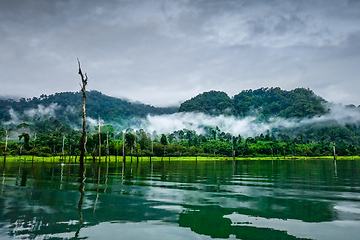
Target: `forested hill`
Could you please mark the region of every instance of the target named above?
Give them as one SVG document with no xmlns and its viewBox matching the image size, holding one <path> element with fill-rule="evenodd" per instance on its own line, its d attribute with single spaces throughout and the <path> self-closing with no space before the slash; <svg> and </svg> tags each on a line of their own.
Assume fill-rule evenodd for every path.
<svg viewBox="0 0 360 240">
<path fill-rule="evenodd" d="M 13 109 L 15 113 L 25 118 L 32 117 L 36 117 L 40 118 L 42 114 L 50 115 L 54 112 L 57 119 L 61 120 L 65 117 L 69 120 L 73 120 L 77 121 L 81 116 L 82 92 L 63 92 L 61 93 L 56 93 L 48 96 L 43 94 L 39 98 L 35 97 L 31 99 L 21 98 L 18 102 L 10 99 L 8 100 L 0 100 L 0 121 L 9 121 L 11 117 L 9 109 Z M 170 114 L 178 111 L 178 107 L 160 108 L 140 103 L 134 103 L 117 98 L 108 96 L 96 91 L 90 91 L 86 93 L 86 110 L 87 116 L 96 119 L 100 116 L 105 120 L 114 120 L 132 117 L 144 117 L 149 114 Z"/>
<path fill-rule="evenodd" d="M 327 112 L 327 110 L 324 104 L 326 100 L 314 94 L 312 90 L 303 88 L 299 88 L 289 91 L 283 90 L 278 87 L 274 88 L 262 88 L 255 90 L 244 90 L 232 98 L 229 97 L 225 92 L 213 91 L 203 93 L 193 98 L 182 103 L 179 109 L 180 112 L 203 112 L 208 114 L 217 115 L 222 114 L 243 117 L 256 112 L 260 119 L 264 117 L 275 116 L 286 118 L 297 117 L 297 118 L 310 117 L 317 115 L 321 115 Z"/>
<path fill-rule="evenodd" d="M 100 116 L 104 121 L 115 121 L 120 122 L 129 120 L 135 117 L 145 118 L 149 113 L 153 115 L 168 114 L 179 112 L 200 112 L 212 115 L 234 115 L 238 117 L 243 117 L 255 113 L 259 120 L 272 116 L 277 116 L 285 118 L 298 117 L 312 117 L 316 115 L 321 115 L 327 112 L 324 104 L 326 101 L 322 98 L 316 95 L 309 89 L 299 88 L 289 91 L 284 90 L 278 88 L 262 88 L 255 90 L 243 90 L 238 94 L 231 98 L 225 92 L 217 91 L 204 92 L 182 103 L 180 108 L 176 107 L 160 108 L 140 103 L 134 103 L 118 98 L 107 96 L 97 91 L 87 91 L 86 108 L 87 116 L 96 119 Z M 27 122 L 35 121 L 41 119 L 43 115 L 54 117 L 61 122 L 76 123 L 80 123 L 82 98 L 81 92 L 64 92 L 50 95 L 41 95 L 39 98 L 35 97 L 27 99 L 23 98 L 18 101 L 10 100 L 0 100 L 0 123 L 8 121 L 16 115 L 19 121 Z"/>
<path fill-rule="evenodd" d="M 205 92 L 200 94 L 193 98 L 182 103 L 179 109 L 179 112 L 200 112 L 213 115 L 226 114 L 232 114 L 233 103 L 231 98 L 225 92 L 217 91 L 211 91 L 209 92 Z"/>
</svg>

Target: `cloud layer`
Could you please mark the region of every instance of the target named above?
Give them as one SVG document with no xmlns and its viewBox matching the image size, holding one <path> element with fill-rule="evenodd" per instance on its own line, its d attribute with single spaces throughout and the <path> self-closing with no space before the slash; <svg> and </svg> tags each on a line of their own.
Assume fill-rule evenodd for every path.
<svg viewBox="0 0 360 240">
<path fill-rule="evenodd" d="M 159 106 L 176 104 L 209 89 L 222 90 L 234 95 L 244 89 L 277 86 L 288 90 L 297 87 L 308 87 L 329 101 L 336 102 L 360 104 L 356 94 L 359 87 L 360 37 L 360 1 L 355 0 L 263 1 L 235 0 L 220 1 L 214 0 L 120 0 L 98 1 L 93 0 L 63 1 L 30 0 L 26 1 L 2 0 L 0 4 L 0 78 L 1 84 L 0 95 L 29 97 L 63 91 L 78 91 L 80 79 L 78 75 L 76 57 L 81 59 L 83 70 L 89 74 L 89 89 L 95 89 L 109 95 L 131 99 Z"/>
</svg>

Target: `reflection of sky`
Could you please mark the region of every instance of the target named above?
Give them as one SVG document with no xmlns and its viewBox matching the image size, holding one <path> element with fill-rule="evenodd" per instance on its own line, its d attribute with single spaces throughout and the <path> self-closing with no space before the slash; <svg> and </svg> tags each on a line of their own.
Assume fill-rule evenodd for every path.
<svg viewBox="0 0 360 240">
<path fill-rule="evenodd" d="M 289 219 L 285 220 L 279 219 L 271 219 L 259 217 L 254 217 L 236 213 L 233 213 L 229 215 L 225 215 L 224 218 L 229 218 L 232 222 L 232 226 L 248 226 L 258 228 L 269 228 L 281 231 L 285 231 L 289 234 L 298 237 L 302 238 L 306 238 L 310 237 L 314 239 L 321 240 L 338 239 L 347 240 L 351 240 L 358 239 L 359 235 L 359 229 L 360 225 L 358 221 L 338 221 L 315 223 L 310 223 L 304 222 L 300 220 Z"/>
<path fill-rule="evenodd" d="M 334 210 L 336 214 L 338 220 L 355 220 L 359 221 L 360 219 L 360 202 L 358 201 L 337 201 L 334 205 Z"/>
<path fill-rule="evenodd" d="M 193 232 L 187 228 L 180 228 L 176 225 L 165 224 L 160 221 L 147 221 L 149 222 L 133 223 L 107 222 L 101 223 L 97 225 L 81 229 L 79 238 L 96 239 L 135 239 L 158 240 L 194 240 L 211 239 L 209 236 L 199 235 Z M 75 235 L 75 231 L 70 233 L 62 234 L 56 234 L 48 235 L 45 237 L 71 238 Z M 134 233 L 136 233 L 136 237 L 134 237 Z"/>
</svg>

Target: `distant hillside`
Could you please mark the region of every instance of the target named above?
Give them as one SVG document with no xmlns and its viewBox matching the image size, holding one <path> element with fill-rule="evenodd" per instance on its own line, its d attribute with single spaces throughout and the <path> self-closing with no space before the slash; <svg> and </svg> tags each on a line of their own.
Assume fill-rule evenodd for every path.
<svg viewBox="0 0 360 240">
<path fill-rule="evenodd" d="M 255 90 L 245 90 L 233 97 L 234 110 L 234 114 L 240 116 L 245 116 L 252 110 L 257 110 L 265 116 L 277 116 L 285 118 L 298 117 L 296 118 L 311 117 L 317 115 L 321 115 L 327 112 L 327 110 L 323 104 L 327 102 L 322 98 L 314 94 L 312 90 L 303 88 L 299 88 L 289 91 L 283 90 L 278 87 L 276 88 L 262 88 Z"/>
<path fill-rule="evenodd" d="M 113 121 L 121 125 L 129 125 L 131 119 L 131 123 L 136 125 L 134 117 L 143 118 L 149 114 L 153 115 L 170 114 L 177 112 L 200 112 L 212 115 L 233 115 L 242 117 L 255 113 L 259 116 L 259 120 L 272 116 L 277 116 L 285 118 L 298 117 L 296 118 L 310 117 L 325 114 L 327 110 L 324 106 L 325 100 L 315 94 L 309 89 L 299 88 L 289 91 L 284 90 L 278 88 L 262 88 L 255 90 L 244 90 L 238 94 L 231 98 L 224 92 L 218 91 L 211 91 L 202 93 L 182 103 L 179 108 L 175 107 L 160 108 L 140 103 L 134 103 L 117 98 L 108 96 L 96 91 L 87 92 L 86 109 L 87 117 L 97 119 L 99 115 L 102 120 L 109 122 Z M 77 125 L 81 123 L 81 110 L 82 96 L 80 92 L 65 92 L 49 95 L 42 95 L 38 98 L 36 97 L 25 99 L 23 98 L 18 101 L 10 100 L 0 100 L 0 123 L 15 119 L 17 123 L 26 122 L 34 122 L 51 117 L 62 123 L 68 123 Z"/>
<path fill-rule="evenodd" d="M 28 120 L 30 118 L 41 118 L 41 115 L 50 115 L 54 112 L 58 121 L 65 121 L 76 122 L 81 116 L 82 93 L 78 92 L 64 92 L 62 93 L 56 93 L 48 96 L 43 94 L 39 98 L 35 97 L 31 99 L 26 99 L 22 98 L 19 102 L 10 99 L 8 100 L 0 100 L 0 121 L 9 121 L 11 117 L 9 110 L 12 109 L 24 120 Z M 178 107 L 158 108 L 153 106 L 140 103 L 132 103 L 128 101 L 105 95 L 97 91 L 91 91 L 86 93 L 86 110 L 87 116 L 96 119 L 100 116 L 103 120 L 110 121 L 126 119 L 132 117 L 144 117 L 149 114 L 157 115 L 162 114 L 170 114 L 178 111 Z"/>
<path fill-rule="evenodd" d="M 225 114 L 225 115 L 232 114 L 236 116 L 243 117 L 255 112 L 263 117 L 276 116 L 287 118 L 295 117 L 299 118 L 308 117 L 312 117 L 316 115 L 321 115 L 327 112 L 327 110 L 324 105 L 326 101 L 309 89 L 299 88 L 289 91 L 283 90 L 277 87 L 278 88 L 262 88 L 255 90 L 244 90 L 231 99 L 226 93 L 214 91 L 205 92 L 193 98 L 182 103 L 179 109 L 180 112 L 201 112 L 214 115 Z"/>
<path fill-rule="evenodd" d="M 214 115 L 225 114 L 232 114 L 233 103 L 229 96 L 225 92 L 217 91 L 211 91 L 209 92 L 205 92 L 194 97 L 182 103 L 179 109 L 179 112 L 202 112 L 208 114 Z"/>
</svg>

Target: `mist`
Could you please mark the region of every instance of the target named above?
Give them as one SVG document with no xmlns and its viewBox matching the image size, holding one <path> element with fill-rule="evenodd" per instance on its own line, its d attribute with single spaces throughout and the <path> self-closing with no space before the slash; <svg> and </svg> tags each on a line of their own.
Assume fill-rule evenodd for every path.
<svg viewBox="0 0 360 240">
<path fill-rule="evenodd" d="M 178 113 L 167 115 L 160 115 L 154 116 L 148 115 L 140 127 L 149 132 L 155 131 L 164 134 L 183 129 L 195 130 L 199 134 L 205 134 L 203 126 L 219 127 L 221 131 L 230 133 L 233 135 L 240 135 L 244 137 L 254 137 L 266 132 L 275 128 L 280 129 L 287 129 L 305 126 L 311 124 L 319 124 L 319 127 L 330 125 L 338 125 L 343 126 L 346 124 L 360 123 L 360 112 L 358 108 L 347 108 L 343 106 L 334 104 L 328 106 L 330 112 L 324 115 L 300 119 L 294 118 L 286 119 L 278 117 L 272 117 L 264 122 L 257 121 L 257 115 L 248 116 L 244 118 L 239 118 L 232 116 L 226 116 L 222 115 L 218 116 L 212 116 L 201 113 Z"/>
<path fill-rule="evenodd" d="M 4 125 L 10 125 L 12 124 L 17 125 L 23 122 L 24 121 L 20 120 L 20 117 L 18 113 L 11 108 L 9 111 L 9 112 L 11 119 L 9 121 L 5 122 L 4 121 Z"/>
<path fill-rule="evenodd" d="M 41 104 L 39 104 L 37 108 L 33 109 L 29 109 L 24 111 L 24 114 L 27 116 L 32 118 L 37 117 L 56 117 L 55 111 L 60 109 L 61 107 L 56 103 L 52 103 L 47 107 L 46 107 Z"/>
<path fill-rule="evenodd" d="M 128 128 L 136 130 L 143 129 L 147 132 L 151 133 L 155 131 L 160 134 L 168 134 L 178 130 L 187 129 L 196 131 L 199 134 L 206 134 L 204 127 L 208 126 L 213 127 L 218 127 L 221 131 L 230 133 L 235 136 L 240 135 L 246 138 L 258 136 L 267 132 L 267 130 L 279 129 L 283 130 L 315 124 L 319 127 L 350 124 L 360 124 L 360 112 L 359 108 L 353 108 L 345 107 L 339 104 L 329 104 L 327 107 L 330 111 L 325 115 L 299 119 L 296 118 L 286 119 L 278 117 L 272 117 L 264 121 L 258 121 L 259 112 L 253 112 L 252 115 L 242 118 L 222 115 L 218 116 L 212 116 L 202 113 L 177 113 L 165 115 L 149 115 L 145 118 L 135 118 L 120 122 L 108 121 L 101 119 L 100 123 L 102 126 L 107 124 L 112 125 L 116 128 L 118 132 L 123 131 Z M 11 117 L 9 121 L 2 123 L 6 126 L 13 125 L 18 125 L 22 123 L 30 123 L 31 119 L 40 119 L 57 118 L 62 107 L 55 103 L 46 107 L 40 104 L 36 108 L 24 110 L 23 114 L 12 109 L 8 110 Z M 67 115 L 78 115 L 78 110 L 72 106 L 67 106 L 62 113 L 65 115 L 65 121 Z M 86 117 L 87 125 L 92 129 L 98 125 L 98 119 Z M 78 130 L 82 119 L 79 117 L 77 122 L 68 122 L 74 130 Z"/>
</svg>

